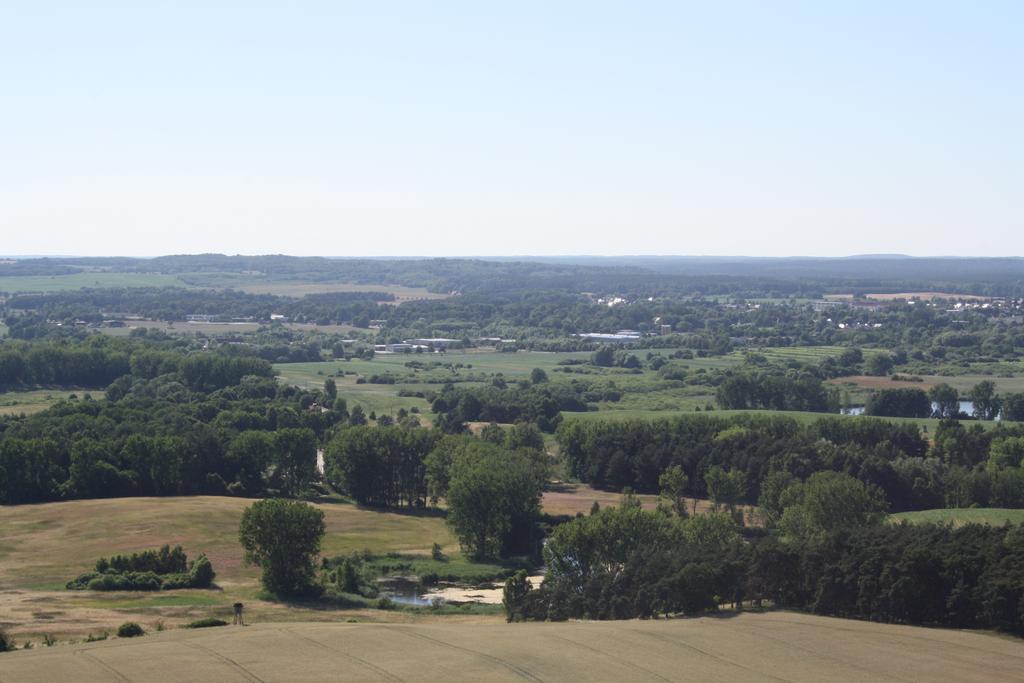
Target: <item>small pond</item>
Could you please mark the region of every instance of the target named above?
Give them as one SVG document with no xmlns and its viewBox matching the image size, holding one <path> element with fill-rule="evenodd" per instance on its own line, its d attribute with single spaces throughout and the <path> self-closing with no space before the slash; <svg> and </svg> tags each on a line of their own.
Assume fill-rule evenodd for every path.
<svg viewBox="0 0 1024 683">
<path fill-rule="evenodd" d="M 471 602 L 486 604 L 501 604 L 503 597 L 504 582 L 495 582 L 481 586 L 442 582 L 435 585 L 426 586 L 411 577 L 386 577 L 377 581 L 380 596 L 389 598 L 396 603 L 414 606 L 430 606 L 437 602 L 443 603 L 448 602 L 462 603 Z M 530 583 L 537 588 L 543 580 L 543 573 L 529 576 Z"/>
</svg>

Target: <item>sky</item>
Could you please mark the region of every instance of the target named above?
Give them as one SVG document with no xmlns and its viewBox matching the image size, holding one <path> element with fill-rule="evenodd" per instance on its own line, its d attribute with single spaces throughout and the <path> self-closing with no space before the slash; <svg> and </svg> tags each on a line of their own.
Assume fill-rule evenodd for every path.
<svg viewBox="0 0 1024 683">
<path fill-rule="evenodd" d="M 129 255 L 211 252 L 342 256 L 539 255 L 840 255 L 878 253 L 925 255 L 1024 255 L 1024 51 L 1024 4 L 1015 0 L 675 2 L 443 2 L 216 2 L 0 1 L 0 254 Z"/>
</svg>

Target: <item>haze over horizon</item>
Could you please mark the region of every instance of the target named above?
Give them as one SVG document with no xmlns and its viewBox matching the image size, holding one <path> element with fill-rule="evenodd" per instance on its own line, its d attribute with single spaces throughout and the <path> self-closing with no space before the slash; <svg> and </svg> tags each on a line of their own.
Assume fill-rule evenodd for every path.
<svg viewBox="0 0 1024 683">
<path fill-rule="evenodd" d="M 1024 95 L 1016 83 L 1024 49 L 1017 36 L 1024 6 L 1004 0 L 978 6 L 926 3 L 731 3 L 728 7 L 649 2 L 622 7 L 598 3 L 523 3 L 500 8 L 455 1 L 441 5 L 299 2 L 288 6 L 184 2 L 167 7 L 107 1 L 86 5 L 59 0 L 0 9 L 0 227 L 3 253 L 147 256 L 204 252 L 351 256 L 519 254 L 829 256 L 905 253 L 923 256 L 1024 254 L 1024 130 L 1020 125 Z"/>
</svg>

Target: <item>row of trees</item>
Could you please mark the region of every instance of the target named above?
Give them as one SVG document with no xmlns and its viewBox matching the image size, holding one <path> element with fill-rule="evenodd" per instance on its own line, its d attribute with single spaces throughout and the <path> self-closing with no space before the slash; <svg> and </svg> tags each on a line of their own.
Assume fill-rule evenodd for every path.
<svg viewBox="0 0 1024 683">
<path fill-rule="evenodd" d="M 272 377 L 273 373 L 269 362 L 258 358 L 199 352 L 185 353 L 180 350 L 154 348 L 149 345 L 124 341 L 107 341 L 102 337 L 82 343 L 5 343 L 0 346 L 0 387 L 51 386 L 105 388 L 119 378 L 129 376 L 151 379 L 160 375 L 176 373 L 190 390 L 207 392 L 236 384 L 245 376 Z"/>
<path fill-rule="evenodd" d="M 759 501 L 770 478 L 778 472 L 800 480 L 822 471 L 845 472 L 880 491 L 892 511 L 971 506 L 1024 507 L 1023 427 L 1000 425 L 987 431 L 977 424 L 967 428 L 955 421 L 940 422 L 931 447 L 915 425 L 872 419 L 823 418 L 806 425 L 787 417 L 768 415 L 713 416 L 699 414 L 668 419 L 627 421 L 567 420 L 555 434 L 571 474 L 594 487 L 621 490 L 627 487 L 640 492 L 658 492 L 662 475 L 676 466 L 686 478 L 685 495 L 700 498 L 712 496 L 710 482 L 727 481 L 716 475 L 720 471 L 736 478 L 730 485 L 740 490 L 736 501 L 753 503 Z"/>
<path fill-rule="evenodd" d="M 863 486 L 845 475 L 831 474 L 788 487 L 789 495 L 798 495 L 785 506 L 776 532 L 743 540 L 727 515 L 714 515 L 684 519 L 662 511 L 645 512 L 627 499 L 620 507 L 600 510 L 555 528 L 546 546 L 547 575 L 541 588 L 532 590 L 523 573 L 506 581 L 504 603 L 508 620 L 558 620 L 570 618 L 621 619 L 682 613 L 695 614 L 718 608 L 722 603 L 769 602 L 776 606 L 828 615 L 901 623 L 1024 631 L 1024 527 L 1008 525 L 1004 527 L 890 524 L 881 522 L 875 504 Z"/>
<path fill-rule="evenodd" d="M 864 414 L 887 417 L 931 417 L 954 419 L 965 417 L 960 411 L 960 397 L 957 391 L 948 384 L 942 383 L 933 387 L 926 392 L 922 389 L 912 387 L 881 390 L 872 394 L 866 404 Z M 1024 421 L 1024 393 L 997 394 L 995 383 L 986 379 L 972 387 L 965 398 L 973 405 L 973 417 L 982 420 L 993 420 L 1001 416 L 1009 421 Z"/>
<path fill-rule="evenodd" d="M 11 504 L 75 498 L 144 495 L 218 494 L 257 495 L 298 495 L 319 478 L 315 463 L 318 444 L 331 426 L 349 417 L 343 400 L 328 401 L 322 394 L 278 385 L 273 379 L 245 376 L 238 384 L 211 392 L 191 391 L 177 372 L 147 380 L 133 376 L 121 377 L 108 388 L 106 401 L 87 400 L 63 401 L 43 412 L 23 418 L 0 418 L 0 503 Z"/>
<path fill-rule="evenodd" d="M 834 388 L 827 388 L 820 378 L 806 371 L 791 370 L 782 373 L 754 372 L 743 372 L 729 373 L 718 386 L 715 399 L 722 409 L 759 409 L 822 412 L 836 412 L 839 407 L 838 392 Z"/>
</svg>

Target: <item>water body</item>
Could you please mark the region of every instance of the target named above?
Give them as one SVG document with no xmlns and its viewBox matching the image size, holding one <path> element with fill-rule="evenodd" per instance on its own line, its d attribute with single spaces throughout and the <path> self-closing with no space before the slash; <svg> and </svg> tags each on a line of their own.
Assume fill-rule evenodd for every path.
<svg viewBox="0 0 1024 683">
<path fill-rule="evenodd" d="M 453 602 L 457 603 L 472 602 L 487 604 L 500 604 L 503 599 L 504 582 L 495 582 L 481 586 L 452 583 L 440 583 L 434 586 L 425 586 L 413 579 L 405 578 L 386 578 L 377 580 L 381 597 L 385 596 L 397 603 L 415 606 L 430 606 L 437 603 Z M 527 577 L 535 589 L 543 582 L 544 574 L 535 574 Z"/>
<path fill-rule="evenodd" d="M 851 406 L 840 410 L 840 414 L 845 415 L 864 415 L 865 406 Z M 972 401 L 959 401 L 959 412 L 973 417 L 974 405 Z M 933 412 L 938 409 L 938 403 L 931 403 Z M 998 415 L 995 420 L 1002 419 Z"/>
<path fill-rule="evenodd" d="M 428 595 L 425 587 L 417 581 L 403 578 L 389 578 L 377 580 L 380 597 L 387 597 L 396 603 L 414 606 L 431 606 L 434 602 Z"/>
</svg>

